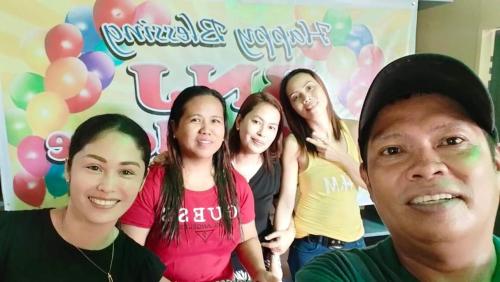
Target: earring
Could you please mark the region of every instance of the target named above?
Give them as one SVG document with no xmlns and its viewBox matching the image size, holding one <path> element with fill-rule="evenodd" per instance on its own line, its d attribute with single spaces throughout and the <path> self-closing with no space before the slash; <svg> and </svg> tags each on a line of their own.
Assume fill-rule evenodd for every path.
<svg viewBox="0 0 500 282">
<path fill-rule="evenodd" d="M 239 131 L 241 129 L 238 127 L 236 127 L 236 130 Z"/>
</svg>

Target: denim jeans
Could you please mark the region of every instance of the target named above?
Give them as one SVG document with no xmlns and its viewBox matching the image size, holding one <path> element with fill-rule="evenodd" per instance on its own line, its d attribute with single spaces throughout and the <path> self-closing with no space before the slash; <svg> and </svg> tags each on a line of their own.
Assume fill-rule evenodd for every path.
<svg viewBox="0 0 500 282">
<path fill-rule="evenodd" d="M 319 243 L 314 241 L 310 241 L 306 239 L 295 239 L 291 246 L 289 250 L 288 261 L 289 266 L 291 274 L 293 281 L 295 281 L 295 273 L 303 266 L 315 257 L 328 252 L 335 251 Z M 345 243 L 340 250 L 347 250 L 357 248 L 363 248 L 366 246 L 363 238 L 360 238 L 359 240 L 352 242 Z"/>
</svg>

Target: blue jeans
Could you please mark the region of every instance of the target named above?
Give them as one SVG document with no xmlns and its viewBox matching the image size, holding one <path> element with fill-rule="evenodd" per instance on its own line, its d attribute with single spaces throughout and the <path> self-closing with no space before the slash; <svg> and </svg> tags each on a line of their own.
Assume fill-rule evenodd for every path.
<svg viewBox="0 0 500 282">
<path fill-rule="evenodd" d="M 288 258 L 288 263 L 293 281 L 295 281 L 295 273 L 303 266 L 315 257 L 328 252 L 335 251 L 319 243 L 314 241 L 310 241 L 306 239 L 295 239 L 290 248 Z M 358 240 L 353 242 L 346 242 L 340 250 L 347 250 L 357 248 L 357 249 L 366 247 L 363 237 Z"/>
</svg>

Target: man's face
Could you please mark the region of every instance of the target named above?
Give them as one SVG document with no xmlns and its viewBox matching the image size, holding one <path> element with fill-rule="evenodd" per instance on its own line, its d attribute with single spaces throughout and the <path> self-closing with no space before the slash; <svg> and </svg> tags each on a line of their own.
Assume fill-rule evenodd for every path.
<svg viewBox="0 0 500 282">
<path fill-rule="evenodd" d="M 485 134 L 464 112 L 460 105 L 449 98 L 433 94 L 413 97 L 385 107 L 377 116 L 368 142 L 367 161 L 361 171 L 378 211 L 394 238 L 405 238 L 423 242 L 440 242 L 448 240 L 452 241 L 464 236 L 474 236 L 485 232 L 492 233 L 499 200 L 500 174 L 499 148 L 495 149 L 495 160 L 492 159 Z"/>
</svg>

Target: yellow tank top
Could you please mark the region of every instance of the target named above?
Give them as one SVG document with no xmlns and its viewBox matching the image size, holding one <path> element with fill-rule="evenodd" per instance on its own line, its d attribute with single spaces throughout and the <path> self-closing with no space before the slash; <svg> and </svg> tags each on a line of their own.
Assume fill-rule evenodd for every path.
<svg viewBox="0 0 500 282">
<path fill-rule="evenodd" d="M 335 164 L 320 157 L 315 157 L 311 154 L 307 154 L 309 159 L 307 168 L 298 175 L 298 189 L 294 220 L 296 231 L 296 237 L 301 238 L 310 234 L 326 236 L 332 238 L 348 242 L 356 241 L 363 236 L 364 230 L 359 208 L 357 201 L 357 187 L 343 170 Z M 359 157 L 356 145 L 349 131 L 344 122 L 341 122 L 342 126 L 342 135 L 346 141 L 348 154 L 359 161 Z"/>
</svg>

